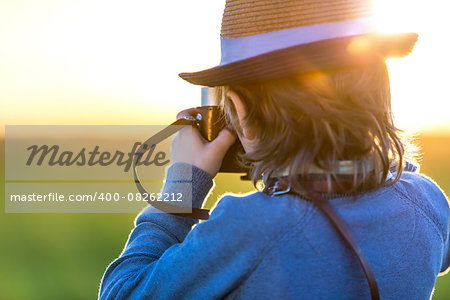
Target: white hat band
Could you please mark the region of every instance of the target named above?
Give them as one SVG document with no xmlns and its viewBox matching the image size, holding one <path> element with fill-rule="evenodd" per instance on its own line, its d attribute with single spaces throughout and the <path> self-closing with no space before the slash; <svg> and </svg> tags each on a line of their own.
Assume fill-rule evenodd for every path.
<svg viewBox="0 0 450 300">
<path fill-rule="evenodd" d="M 225 38 L 221 36 L 221 59 L 220 66 L 266 53 L 294 46 L 335 38 L 364 34 L 373 32 L 373 25 L 372 18 L 360 18 L 354 20 L 326 23 L 308 26 L 297 27 L 254 35 L 235 38 Z"/>
</svg>

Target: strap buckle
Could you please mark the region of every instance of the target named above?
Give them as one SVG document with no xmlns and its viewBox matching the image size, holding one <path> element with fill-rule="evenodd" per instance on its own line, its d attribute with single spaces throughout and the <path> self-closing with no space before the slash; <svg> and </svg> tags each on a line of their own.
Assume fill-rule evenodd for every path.
<svg viewBox="0 0 450 300">
<path fill-rule="evenodd" d="M 266 190 L 266 193 L 272 196 L 275 196 L 290 193 L 291 191 L 291 185 L 288 180 L 282 179 L 284 178 L 277 178 L 279 179 L 274 182 L 273 186 L 268 186 Z"/>
</svg>

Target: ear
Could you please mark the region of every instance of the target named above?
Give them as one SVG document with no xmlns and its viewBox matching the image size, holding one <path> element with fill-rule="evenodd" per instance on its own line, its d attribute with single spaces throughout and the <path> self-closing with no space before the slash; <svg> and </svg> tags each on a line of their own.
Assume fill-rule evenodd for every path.
<svg viewBox="0 0 450 300">
<path fill-rule="evenodd" d="M 245 107 L 241 99 L 238 94 L 231 90 L 227 92 L 227 96 L 233 103 L 236 110 L 236 112 L 238 116 L 239 124 L 243 130 L 243 133 L 244 137 L 250 140 L 254 138 L 254 134 L 252 130 L 249 128 L 245 126 L 245 124 L 244 120 L 247 114 Z"/>
</svg>

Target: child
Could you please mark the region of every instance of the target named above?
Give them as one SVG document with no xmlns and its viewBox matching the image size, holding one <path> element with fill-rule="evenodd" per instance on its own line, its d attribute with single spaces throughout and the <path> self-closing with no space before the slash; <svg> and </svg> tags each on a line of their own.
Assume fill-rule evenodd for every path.
<svg viewBox="0 0 450 300">
<path fill-rule="evenodd" d="M 215 87 L 226 117 L 246 151 L 242 158 L 252 166 L 252 179 L 255 184 L 262 177 L 265 189 L 244 195 L 226 195 L 219 200 L 208 221 L 200 223 L 193 219 L 162 213 L 149 206 L 136 218 L 136 225 L 121 256 L 109 266 L 102 280 L 100 298 L 204 299 L 368 299 L 430 299 L 438 273 L 447 271 L 450 265 L 449 236 L 449 205 L 445 195 L 431 179 L 414 171 L 410 164 L 404 162 L 405 150 L 392 118 L 388 75 L 384 59 L 393 55 L 406 55 L 415 43 L 416 34 L 400 34 L 393 37 L 372 34 L 367 25 L 368 3 L 363 1 L 255 1 L 249 2 L 227 0 L 222 25 L 222 65 L 201 72 L 180 74 L 192 83 Z M 211 187 L 225 153 L 235 140 L 234 134 L 225 128 L 213 142 L 207 143 L 196 130 L 184 130 L 175 139 L 172 149 L 172 163 L 167 172 L 164 192 L 190 192 L 183 183 L 192 176 L 192 206 L 200 208 Z M 194 157 L 186 157 L 183 147 L 188 139 L 192 144 Z"/>
</svg>

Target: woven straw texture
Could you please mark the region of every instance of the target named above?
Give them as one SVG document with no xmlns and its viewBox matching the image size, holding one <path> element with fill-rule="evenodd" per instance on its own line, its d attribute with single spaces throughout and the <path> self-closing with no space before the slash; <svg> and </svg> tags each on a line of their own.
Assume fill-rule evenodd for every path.
<svg viewBox="0 0 450 300">
<path fill-rule="evenodd" d="M 372 14 L 371 0 L 305 0 L 301 1 L 277 0 L 253 0 L 249 1 L 239 0 L 227 0 L 222 21 L 221 35 L 226 38 L 234 38 L 264 33 L 296 27 L 306 26 L 331 22 L 337 22 L 366 17 L 370 17 Z"/>
</svg>

